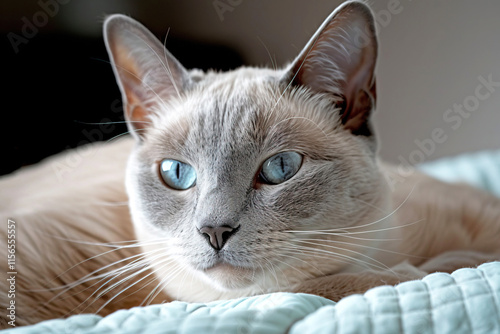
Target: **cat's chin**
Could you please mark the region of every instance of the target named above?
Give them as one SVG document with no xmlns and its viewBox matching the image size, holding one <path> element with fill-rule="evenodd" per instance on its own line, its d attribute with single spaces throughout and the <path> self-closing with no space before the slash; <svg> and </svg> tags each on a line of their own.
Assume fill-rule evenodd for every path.
<svg viewBox="0 0 500 334">
<path fill-rule="evenodd" d="M 248 268 L 234 266 L 230 264 L 224 263 L 219 263 L 214 266 L 207 269 L 203 270 L 204 275 L 208 278 L 211 284 L 214 284 L 221 288 L 225 290 L 229 290 L 242 289 L 247 288 L 253 284 L 256 274 L 256 270 Z"/>
</svg>

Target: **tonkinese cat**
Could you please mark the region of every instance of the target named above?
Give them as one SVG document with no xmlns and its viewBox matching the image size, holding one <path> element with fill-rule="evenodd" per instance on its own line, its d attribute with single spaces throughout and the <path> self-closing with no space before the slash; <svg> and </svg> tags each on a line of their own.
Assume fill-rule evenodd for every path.
<svg viewBox="0 0 500 334">
<path fill-rule="evenodd" d="M 176 300 L 202 302 L 280 291 L 313 293 L 335 300 L 353 293 L 361 293 L 375 286 L 420 278 L 433 271 L 448 271 L 500 259 L 500 199 L 465 185 L 446 184 L 414 171 L 402 173 L 398 167 L 382 163 L 377 156 L 377 142 L 370 118 L 376 102 L 375 69 L 378 48 L 374 20 L 367 5 L 349 0 L 333 12 L 293 62 L 281 70 L 244 67 L 226 73 L 186 70 L 147 29 L 127 16 L 111 15 L 104 24 L 105 42 L 124 102 L 124 110 L 131 138 L 86 146 L 51 158 L 1 179 L 0 212 L 4 227 L 0 233 L 2 254 L 0 300 L 2 326 L 22 325 L 78 313 L 97 312 L 104 315 L 121 308 Z M 74 166 L 55 173 L 54 168 L 70 160 Z M 14 321 L 8 310 L 14 300 Z M 15 298 L 3 298 L 11 291 Z"/>
</svg>

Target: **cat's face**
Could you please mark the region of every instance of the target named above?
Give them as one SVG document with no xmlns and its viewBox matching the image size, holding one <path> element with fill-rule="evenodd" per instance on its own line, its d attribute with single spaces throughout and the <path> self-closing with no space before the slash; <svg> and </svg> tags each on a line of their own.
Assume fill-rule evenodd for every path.
<svg viewBox="0 0 500 334">
<path fill-rule="evenodd" d="M 332 14 L 294 63 L 282 71 L 251 68 L 243 68 L 226 73 L 187 71 L 140 24 L 121 16 L 110 17 L 106 23 L 107 42 L 124 99 L 130 129 L 138 141 L 129 161 L 127 180 L 131 211 L 139 238 L 150 245 L 145 247 L 156 269 L 171 279 L 177 279 L 166 269 L 173 260 L 186 271 L 220 290 L 245 289 L 272 290 L 313 277 L 343 270 L 368 252 L 365 246 L 372 245 L 377 233 L 370 234 L 367 241 L 349 239 L 341 234 L 347 231 L 363 231 L 366 225 L 383 217 L 388 204 L 385 184 L 377 165 L 374 140 L 368 118 L 375 98 L 373 72 L 376 54 L 376 44 L 371 15 L 364 5 L 350 2 Z"/>
</svg>

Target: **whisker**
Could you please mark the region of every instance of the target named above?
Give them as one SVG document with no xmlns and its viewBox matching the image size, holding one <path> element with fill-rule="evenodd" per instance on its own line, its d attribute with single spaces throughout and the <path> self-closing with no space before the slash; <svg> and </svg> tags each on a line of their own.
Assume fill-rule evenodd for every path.
<svg viewBox="0 0 500 334">
<path fill-rule="evenodd" d="M 148 269 L 153 267 L 153 266 L 152 262 L 158 259 L 159 258 L 165 257 L 165 253 L 161 253 L 152 257 L 149 257 L 146 262 L 149 264 L 144 268 L 139 271 L 140 272 L 135 272 L 110 286 L 104 290 L 100 291 L 97 296 L 98 297 L 99 297 L 105 294 L 113 289 L 117 286 L 135 276 L 147 270 Z M 171 261 L 173 260 L 169 258 L 165 258 L 159 263 L 164 262 Z M 106 284 L 111 281 L 111 280 L 104 284 L 98 289 L 94 292 L 97 292 Z"/>
<path fill-rule="evenodd" d="M 51 301 L 75 287 L 94 280 L 100 279 L 100 280 L 86 288 L 80 291 L 79 293 L 85 291 L 94 286 L 98 284 L 108 277 L 113 275 L 117 276 L 122 274 L 133 269 L 142 263 L 148 263 L 147 258 L 148 254 L 154 253 L 154 251 L 139 254 L 123 259 L 114 262 L 98 269 L 84 276 L 76 281 L 69 284 L 64 285 L 60 287 L 51 290 L 58 290 L 63 288 L 67 288 L 65 290 L 59 293 L 50 300 Z M 97 273 L 110 267 L 131 259 L 135 257 L 138 258 L 134 260 L 122 267 L 117 268 L 108 272 L 102 274 L 96 275 Z"/>
<path fill-rule="evenodd" d="M 147 281 L 138 289 L 129 293 L 121 298 L 116 300 L 117 305 L 118 304 L 123 300 L 127 299 L 128 297 L 132 296 L 137 293 L 138 293 L 142 290 L 150 286 L 154 281 L 158 280 L 158 279 L 157 275 L 153 275 L 153 277 Z M 138 305 L 141 306 L 143 305 Z"/>
<path fill-rule="evenodd" d="M 127 121 L 119 121 L 101 122 L 87 122 L 76 120 L 73 121 L 73 122 L 85 125 L 101 125 L 118 124 L 137 123 L 143 123 L 154 124 L 153 122 L 149 121 L 135 121 L 131 120 Z"/>
<path fill-rule="evenodd" d="M 335 240 L 326 239 L 322 239 L 306 238 L 308 239 L 303 239 L 301 240 L 314 241 L 320 241 L 336 243 L 350 245 L 355 246 L 359 246 L 365 248 L 376 250 L 399 255 L 403 255 L 409 257 L 424 259 L 427 259 L 428 257 L 419 256 L 415 255 L 398 252 L 385 249 L 356 243 L 352 243 Z"/>
<path fill-rule="evenodd" d="M 320 243 L 317 243 L 304 240 L 296 240 L 299 242 L 303 242 L 312 245 L 317 246 L 321 246 L 350 252 L 364 257 L 379 264 L 389 270 L 391 269 L 388 267 L 383 263 L 363 253 L 350 249 L 339 247 L 338 247 L 331 245 L 324 245 Z"/>
<path fill-rule="evenodd" d="M 128 201 L 120 202 L 107 202 L 101 201 L 103 202 L 92 202 L 88 203 L 88 205 L 94 205 L 114 207 L 121 206 L 126 206 L 130 203 Z"/>
<path fill-rule="evenodd" d="M 165 286 L 166 286 L 182 272 L 182 268 L 178 267 L 174 272 L 170 273 L 169 272 L 169 277 L 166 277 L 161 279 L 159 284 L 155 288 L 152 292 L 154 292 L 154 290 L 157 290 L 150 298 L 145 305 L 149 305 L 163 290 Z M 169 278 L 168 281 L 164 279 Z M 162 287 L 159 289 L 157 288 Z"/>
<path fill-rule="evenodd" d="M 58 290 L 62 288 L 65 288 L 39 307 L 37 310 L 47 305 L 72 289 L 80 285 L 84 284 L 93 280 L 100 279 L 98 281 L 82 290 L 81 290 L 63 298 L 63 299 L 70 298 L 87 290 L 98 284 L 108 277 L 113 276 L 115 277 L 111 279 L 113 279 L 129 271 L 134 269 L 138 266 L 142 266 L 148 262 L 145 259 L 146 255 L 142 254 L 138 255 L 142 257 L 135 260 L 123 267 L 118 268 L 113 270 L 109 272 L 98 275 L 90 276 L 104 269 L 104 267 L 99 269 L 91 273 L 86 275 L 80 279 L 74 282 L 67 284 L 60 288 L 50 289 L 48 290 Z M 68 313 L 69 314 L 73 313 L 76 309 L 85 303 L 91 296 L 90 296 Z M 132 258 L 133 257 L 128 257 L 130 258 L 122 259 L 106 266 L 105 267 L 109 267 L 116 264 Z M 92 295 L 96 293 L 94 292 Z"/>
<path fill-rule="evenodd" d="M 284 261 L 282 261 L 277 258 L 275 258 L 275 260 L 293 269 L 299 273 L 304 277 L 308 277 L 309 276 L 302 271 L 290 264 Z M 308 263 L 304 261 L 292 256 L 286 256 L 287 257 L 292 258 L 296 260 L 299 260 L 307 264 Z M 284 275 L 283 271 L 280 269 L 282 272 L 284 277 L 286 278 L 286 275 Z M 290 286 L 290 284 L 287 279 L 288 284 L 286 285 Z M 279 255 L 285 256 L 284 253 Z"/>
<path fill-rule="evenodd" d="M 387 214 L 386 211 L 376 206 L 371 203 L 365 201 L 355 197 L 353 197 L 351 198 L 362 203 L 366 205 L 371 207 L 371 208 L 375 209 L 384 214 Z"/>
<path fill-rule="evenodd" d="M 106 141 L 106 143 L 108 143 L 131 133 L 131 131 L 126 131 L 126 132 L 119 134 L 115 136 L 114 136 Z M 147 129 L 135 129 L 134 132 L 139 132 L 144 131 Z"/>
<path fill-rule="evenodd" d="M 374 222 L 358 226 L 355 226 L 343 228 L 343 230 L 347 230 L 361 228 L 367 227 L 373 225 L 386 219 L 390 217 L 396 213 L 408 200 L 413 193 L 415 189 L 416 185 L 414 185 L 404 200 L 390 213 L 384 217 L 375 221 Z"/>
<path fill-rule="evenodd" d="M 260 37 L 257 36 L 257 38 L 262 45 L 265 49 L 269 57 L 271 62 L 271 66 L 272 66 L 274 70 L 277 70 L 277 65 L 275 61 L 271 55 L 270 51 L 269 50 L 265 44 Z"/>
<path fill-rule="evenodd" d="M 305 264 L 313 268 L 319 273 L 322 275 L 325 275 L 322 270 L 318 268 L 310 263 L 299 258 L 291 255 L 285 254 L 282 255 L 304 263 Z"/>
<path fill-rule="evenodd" d="M 104 289 L 102 288 L 116 278 L 118 277 L 116 276 L 110 279 L 103 284 L 90 295 L 82 304 L 86 303 L 90 298 L 94 297 L 93 301 L 88 305 L 84 308 L 82 312 L 95 303 L 103 296 L 117 287 L 126 282 L 137 276 L 142 274 L 150 269 L 154 266 L 152 264 L 148 263 L 145 267 L 132 273 L 128 275 L 124 278 L 112 284 Z M 155 273 L 153 270 L 152 272 L 144 276 L 138 280 L 122 289 L 120 293 L 121 293 L 131 288 L 143 280 Z M 106 301 L 95 313 L 98 313 L 118 296 L 118 294 Z M 172 260 L 167 258 L 159 262 L 159 263 L 170 261 Z M 166 255 L 164 254 L 160 254 L 153 259 L 156 259 Z"/>
<path fill-rule="evenodd" d="M 346 251 L 349 251 L 367 258 L 379 264 L 380 264 L 380 266 L 360 259 L 343 254 L 335 253 L 337 252 L 332 252 L 321 249 L 319 249 L 312 247 L 300 245 L 301 248 L 316 251 L 325 252 L 333 255 L 334 254 L 338 256 L 353 260 L 353 261 L 357 262 L 361 262 L 365 263 L 370 266 L 379 268 L 379 269 L 383 270 L 387 270 L 391 271 L 391 269 L 381 262 L 370 257 L 369 256 L 362 253 L 329 245 L 323 245 L 319 244 L 321 247 L 322 246 L 330 248 L 338 249 Z M 317 245 L 319 245 L 318 244 L 309 242 L 304 242 L 313 245 Z M 298 245 L 293 245 L 296 246 Z"/>
<path fill-rule="evenodd" d="M 86 262 L 97 258 L 118 250 L 122 248 L 117 247 L 119 248 L 114 247 L 116 248 L 96 255 L 81 261 L 78 263 L 72 266 L 66 270 L 62 273 L 55 277 L 51 282 L 52 282 L 57 279 L 62 278 L 60 277 L 67 273 L 71 270 L 82 264 Z M 115 262 L 104 267 L 105 268 L 110 266 L 115 265 Z M 128 259 L 121 259 L 123 260 L 119 260 L 118 263 L 123 262 L 121 261 L 125 261 Z M 93 274 L 94 272 L 91 273 L 86 276 Z"/>
<path fill-rule="evenodd" d="M 260 262 L 260 261 L 258 262 L 257 263 L 261 269 L 261 271 L 263 275 L 263 281 L 266 281 L 266 277 L 268 273 L 264 268 Z M 268 291 L 262 288 L 261 289 L 262 293 L 266 293 L 264 292 Z"/>
<path fill-rule="evenodd" d="M 269 115 L 271 115 L 273 112 L 275 108 L 281 100 L 285 93 L 289 90 L 292 85 L 293 82 L 302 68 L 305 63 L 306 60 L 310 54 L 317 41 L 317 37 L 307 51 L 307 52 L 301 63 L 291 79 L 283 91 L 273 107 L 272 107 Z"/>
<path fill-rule="evenodd" d="M 262 257 L 262 259 L 266 261 L 268 265 L 265 266 L 270 269 L 269 272 L 273 275 L 276 282 L 279 290 L 281 290 L 280 285 L 279 278 L 278 280 L 277 274 L 271 261 L 269 261 L 266 257 Z"/>
<path fill-rule="evenodd" d="M 346 233 L 347 234 L 349 235 L 354 234 L 375 233 L 376 232 L 386 231 L 398 229 L 414 225 L 426 220 L 427 219 L 421 219 L 411 223 L 395 226 L 379 229 L 364 231 L 350 232 L 340 233 L 336 235 L 346 237 Z M 376 239 L 377 240 L 385 240 L 383 241 L 390 240 L 401 240 L 399 239 Z M 376 240 L 374 239 L 372 239 L 372 240 Z"/>
<path fill-rule="evenodd" d="M 106 266 L 102 267 L 87 274 L 76 281 L 67 284 L 61 285 L 57 287 L 44 289 L 30 289 L 26 291 L 32 292 L 36 292 L 55 291 L 65 289 L 62 293 L 68 291 L 76 286 L 80 285 L 89 281 L 98 279 L 105 276 L 123 269 L 123 267 L 118 268 L 106 273 L 95 275 L 99 272 L 108 268 L 119 264 L 119 263 L 127 261 L 137 257 L 145 258 L 145 254 L 137 254 L 132 256 L 127 257 L 106 265 Z M 57 276 L 59 277 L 65 274 L 64 273 Z M 131 262 L 134 263 L 137 259 Z M 57 295 L 54 297 L 58 297 Z"/>
<path fill-rule="evenodd" d="M 155 264 L 156 267 L 161 264 L 167 262 L 162 267 L 158 268 L 150 273 L 141 278 L 124 289 L 104 303 L 97 311 L 96 313 L 98 313 L 105 307 L 110 303 L 117 297 L 125 291 L 126 291 L 142 281 L 151 275 L 153 275 L 160 270 L 173 261 L 171 258 L 167 258 L 163 260 L 156 263 Z M 133 274 L 134 276 L 141 273 L 146 270 L 151 268 L 149 267 L 140 271 L 136 274 Z M 120 282 L 116 283 L 119 284 Z"/>
<path fill-rule="evenodd" d="M 178 97 L 180 98 L 181 96 L 180 92 L 174 79 L 171 71 L 170 68 L 168 60 L 166 45 L 167 38 L 169 34 L 170 30 L 170 28 L 168 28 L 165 38 L 164 43 L 164 52 L 165 64 L 162 64 L 164 63 L 160 61 L 167 72 L 168 76 L 169 74 L 169 79 L 171 80 L 172 84 L 173 85 Z M 159 58 L 159 55 L 156 56 Z M 157 53 L 153 51 L 155 54 Z M 165 66 L 166 63 L 166 68 Z"/>
<path fill-rule="evenodd" d="M 321 259 L 330 259 L 335 258 L 337 262 L 348 264 L 353 264 L 361 267 L 367 269 L 372 269 L 372 265 L 362 260 L 356 259 L 356 261 L 352 260 L 355 258 L 350 258 L 334 252 L 323 250 L 305 246 L 284 246 L 283 249 L 288 250 L 292 252 L 296 252 L 299 251 L 311 255 L 316 258 Z"/>
<path fill-rule="evenodd" d="M 390 213 L 382 218 L 370 223 L 362 225 L 341 228 L 321 230 L 308 231 L 302 230 L 293 230 L 281 231 L 286 233 L 288 232 L 297 233 L 310 233 L 315 232 L 313 233 L 322 232 L 333 232 L 337 231 L 341 233 L 349 230 L 362 228 L 370 226 L 378 223 L 390 217 L 396 213 L 407 201 L 413 192 L 415 188 L 415 186 L 414 185 L 412 189 L 410 192 L 402 203 L 398 204 L 400 205 Z M 364 233 L 362 232 L 349 232 L 349 234 Z M 383 229 L 381 230 L 372 230 L 375 231 L 383 231 Z M 417 222 L 421 221 L 425 219 L 423 219 L 418 221 Z M 395 228 L 400 228 L 398 227 L 392 227 Z"/>
<path fill-rule="evenodd" d="M 145 246 L 150 246 L 154 245 L 163 244 L 169 240 L 163 238 L 159 239 L 155 239 L 146 241 L 136 240 L 119 241 L 108 243 L 102 243 L 86 241 L 79 240 L 69 239 L 55 235 L 46 235 L 56 239 L 57 239 L 78 244 L 97 246 L 113 248 L 121 249 L 130 248 L 137 248 Z M 95 256 L 103 255 L 112 251 L 108 251 Z M 118 244 L 129 244 L 127 245 L 120 245 Z M 88 259 L 93 259 L 93 257 Z"/>
<path fill-rule="evenodd" d="M 282 275 L 285 279 L 287 282 L 287 286 L 290 286 L 290 283 L 287 277 L 284 273 L 282 269 L 281 270 L 280 266 L 275 266 L 282 274 Z M 276 258 L 273 260 L 275 260 L 279 262 L 290 266 L 290 265 L 285 262 L 282 261 Z"/>
<path fill-rule="evenodd" d="M 185 287 L 186 277 L 189 274 L 191 274 L 191 281 L 192 283 L 194 279 L 194 274 L 188 270 L 184 270 L 184 273 L 180 281 L 181 283 L 182 281 L 182 287 Z M 177 290 L 177 296 L 181 295 L 181 284 L 179 284 Z M 199 267 L 199 265 L 198 263 L 194 271 L 197 271 Z M 193 285 L 191 282 L 191 285 L 189 286 L 193 286 Z"/>
<path fill-rule="evenodd" d="M 143 258 L 141 259 L 137 259 L 123 267 L 115 269 L 105 273 L 89 277 L 76 281 L 71 284 L 68 284 L 66 289 L 62 291 L 52 298 L 49 302 L 58 298 L 59 296 L 61 300 L 73 297 L 86 291 L 101 283 L 106 280 L 109 280 L 105 282 L 95 291 L 97 291 L 103 286 L 122 275 L 130 271 L 135 270 L 140 267 L 144 267 L 148 266 L 148 261 Z M 68 296 L 60 297 L 64 294 L 68 293 L 72 289 L 89 282 L 93 281 L 98 280 L 92 284 Z"/>
<path fill-rule="evenodd" d="M 144 289 L 150 285 L 154 282 L 159 279 L 158 275 L 153 275 L 153 277 L 148 281 L 140 288 L 136 290 L 117 300 L 116 303 L 119 303 L 120 301 L 125 299 L 135 294 Z M 161 270 L 170 264 L 172 262 L 169 262 L 158 268 L 158 271 Z M 151 291 L 148 295 L 139 306 L 143 306 L 145 300 L 151 295 Z M 121 291 L 116 294 L 118 295 L 122 294 L 125 290 L 121 290 Z M 155 297 L 151 299 L 147 305 L 151 302 L 157 297 L 155 295 Z M 154 289 L 155 291 L 158 287 L 158 284 Z M 159 292 L 161 293 L 161 289 Z M 154 265 L 150 266 L 153 267 L 153 266 Z"/>
</svg>

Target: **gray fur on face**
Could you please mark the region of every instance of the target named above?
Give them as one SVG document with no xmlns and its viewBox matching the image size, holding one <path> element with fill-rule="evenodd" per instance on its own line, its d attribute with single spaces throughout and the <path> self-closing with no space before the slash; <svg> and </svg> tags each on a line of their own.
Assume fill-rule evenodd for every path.
<svg viewBox="0 0 500 334">
<path fill-rule="evenodd" d="M 128 18 L 117 16 L 107 19 L 107 44 L 124 98 L 129 126 L 136 136 L 137 145 L 129 160 L 127 184 L 131 210 L 137 234 L 147 244 L 144 248 L 162 252 L 166 258 L 182 268 L 178 271 L 189 273 L 200 286 L 206 284 L 214 293 L 207 293 L 207 299 L 214 299 L 226 291 L 248 291 L 259 292 L 280 289 L 310 278 L 353 268 L 365 245 L 375 245 L 376 241 L 359 241 L 332 249 L 335 233 L 320 233 L 368 224 L 382 217 L 387 205 L 386 187 L 377 165 L 374 137 L 366 130 L 374 96 L 373 71 L 376 41 L 357 50 L 367 57 L 351 57 L 345 67 L 346 54 L 339 55 L 341 42 L 353 40 L 352 36 L 338 38 L 339 32 L 349 34 L 349 21 L 355 22 L 364 31 L 370 31 L 373 21 L 363 5 L 352 1 L 334 12 L 325 22 L 303 53 L 286 69 L 279 71 L 246 67 L 226 73 L 187 71 L 169 54 L 158 54 L 159 42 L 151 38 L 142 26 Z M 287 151 L 299 152 L 303 157 L 301 168 L 291 179 L 276 185 L 264 184 L 258 177 L 263 161 L 276 154 Z M 196 186 L 182 191 L 167 188 L 159 175 L 159 163 L 164 159 L 174 159 L 191 165 L 197 172 Z M 240 229 L 227 240 L 222 250 L 214 250 L 199 229 L 206 224 L 213 226 L 233 225 Z M 164 288 L 188 300 L 191 292 L 164 266 L 165 262 L 153 260 L 160 274 L 174 281 Z M 360 62 L 361 66 L 352 66 L 351 61 Z M 359 68 L 368 73 L 356 73 Z"/>
</svg>

